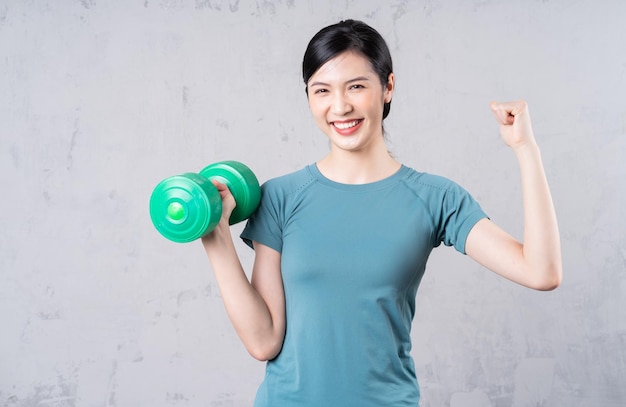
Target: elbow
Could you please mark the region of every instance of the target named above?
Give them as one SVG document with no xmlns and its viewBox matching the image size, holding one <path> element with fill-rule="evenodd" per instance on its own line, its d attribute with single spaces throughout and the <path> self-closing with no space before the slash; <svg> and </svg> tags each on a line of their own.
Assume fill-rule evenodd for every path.
<svg viewBox="0 0 626 407">
<path fill-rule="evenodd" d="M 264 362 L 272 360 L 279 354 L 275 352 L 269 352 L 264 350 L 254 349 L 253 350 L 249 349 L 248 351 L 251 356 L 255 359 L 259 361 Z"/>
<path fill-rule="evenodd" d="M 533 288 L 539 291 L 550 291 L 554 290 L 559 287 L 562 281 L 562 268 L 560 264 L 549 267 L 542 275 L 543 277 L 537 282 Z"/>
<path fill-rule="evenodd" d="M 247 349 L 250 355 L 257 360 L 263 362 L 272 360 L 276 358 L 280 352 L 282 348 L 282 343 L 274 343 L 272 344 L 259 344 L 256 346 L 247 346 Z"/>
<path fill-rule="evenodd" d="M 284 344 L 285 332 L 284 323 L 274 326 L 270 329 L 256 331 L 254 335 L 250 335 L 246 337 L 241 337 L 246 349 L 251 356 L 255 359 L 262 362 L 270 361 L 276 358 L 280 353 Z"/>
<path fill-rule="evenodd" d="M 536 290 L 541 291 L 552 291 L 556 289 L 560 284 L 560 280 L 550 280 L 552 281 L 547 281 L 535 287 Z"/>
</svg>

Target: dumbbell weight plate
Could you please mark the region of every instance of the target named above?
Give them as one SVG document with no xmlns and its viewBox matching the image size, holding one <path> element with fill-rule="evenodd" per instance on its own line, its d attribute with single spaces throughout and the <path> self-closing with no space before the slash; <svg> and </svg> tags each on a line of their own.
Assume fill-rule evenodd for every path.
<svg viewBox="0 0 626 407">
<path fill-rule="evenodd" d="M 226 185 L 229 189 L 234 197 L 237 204 L 229 219 L 229 224 L 233 225 L 247 219 L 255 211 L 259 204 L 261 196 L 260 186 L 258 180 L 252 171 L 248 167 L 241 163 L 236 161 L 224 161 L 209 165 L 200 171 L 200 175 L 210 179 L 214 179 Z"/>
<path fill-rule="evenodd" d="M 167 178 L 159 183 L 154 189 L 150 199 L 150 215 L 153 223 L 158 232 L 169 240 L 180 243 L 190 242 L 199 238 L 212 229 L 219 223 L 222 210 L 222 202 L 219 193 L 213 184 L 206 177 L 192 173 L 188 173 Z"/>
</svg>

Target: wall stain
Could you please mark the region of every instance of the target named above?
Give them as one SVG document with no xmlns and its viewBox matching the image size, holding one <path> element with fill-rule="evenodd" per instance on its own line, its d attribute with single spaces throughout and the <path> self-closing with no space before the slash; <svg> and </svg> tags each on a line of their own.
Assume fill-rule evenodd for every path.
<svg viewBox="0 0 626 407">
<path fill-rule="evenodd" d="M 109 376 L 109 381 L 107 389 L 107 394 L 106 398 L 108 401 L 107 407 L 115 407 L 117 403 L 116 399 L 116 395 L 117 385 L 116 378 L 118 366 L 118 361 L 114 359 L 112 366 L 112 370 Z"/>
<path fill-rule="evenodd" d="M 20 156 L 18 147 L 14 144 L 11 148 L 10 153 L 14 167 L 19 169 L 20 165 Z"/>
<path fill-rule="evenodd" d="M 277 10 L 277 4 L 282 4 L 282 1 L 275 1 L 264 0 L 260 1 L 257 1 L 257 16 L 266 15 L 268 14 L 275 17 Z M 286 1 L 286 7 L 291 8 L 295 6 L 293 0 Z"/>
<path fill-rule="evenodd" d="M 0 9 L 0 23 L 4 23 L 6 20 L 8 12 L 8 8 L 6 5 Z"/>
<path fill-rule="evenodd" d="M 80 134 L 78 117 L 76 117 L 74 121 L 74 123 L 73 130 L 67 155 L 67 161 L 68 163 L 66 168 L 69 170 L 72 168 L 73 162 L 73 153 L 76 145 L 76 141 L 79 134 Z M 79 109 L 77 109 L 77 114 L 79 111 Z"/>
<path fill-rule="evenodd" d="M 16 404 L 19 400 L 19 398 L 18 397 L 14 395 L 11 395 L 7 397 L 5 406 L 7 407 L 13 404 Z M 0 397 L 2 395 L 1 391 L 0 393 Z"/>
<path fill-rule="evenodd" d="M 180 306 L 184 303 L 187 302 L 194 300 L 197 298 L 197 294 L 195 290 L 188 290 L 181 292 L 178 294 L 177 301 L 177 305 Z"/>
<path fill-rule="evenodd" d="M 220 393 L 218 396 L 218 400 L 211 402 L 210 406 L 213 407 L 233 407 L 235 406 L 234 401 L 234 394 L 230 393 Z"/>
<path fill-rule="evenodd" d="M 210 283 L 204 288 L 203 293 L 204 297 L 213 297 L 213 284 Z"/>
<path fill-rule="evenodd" d="M 393 18 L 394 24 L 403 16 L 406 14 L 407 10 L 406 6 L 407 2 L 406 0 L 402 0 L 402 1 L 392 6 L 395 10 L 393 14 Z"/>
<path fill-rule="evenodd" d="M 190 399 L 183 394 L 179 393 L 169 393 L 169 391 L 166 395 L 166 399 L 169 403 L 170 402 L 189 401 Z"/>
<path fill-rule="evenodd" d="M 84 8 L 89 9 L 95 6 L 96 6 L 96 0 L 81 0 L 81 4 Z"/>
<path fill-rule="evenodd" d="M 427 0 L 424 6 L 425 18 L 430 18 L 434 12 L 440 10 L 443 6 L 443 4 L 438 0 Z"/>
<path fill-rule="evenodd" d="M 195 5 L 195 9 L 203 9 L 207 8 L 213 10 L 222 11 L 223 5 L 223 1 L 218 4 L 213 0 L 196 0 Z M 237 12 L 239 10 L 239 6 L 240 0 L 230 1 L 229 0 L 228 5 L 229 10 L 233 13 Z"/>
<path fill-rule="evenodd" d="M 188 104 L 188 92 L 189 90 L 187 86 L 183 86 L 182 89 L 182 98 L 183 108 L 186 109 Z"/>
<path fill-rule="evenodd" d="M 65 407 L 76 407 L 76 385 L 67 382 L 62 376 L 57 376 L 57 384 L 32 384 L 33 392 L 24 398 L 12 396 L 13 402 L 21 406 L 42 406 Z"/>
<path fill-rule="evenodd" d="M 228 130 L 229 129 L 229 125 L 228 121 L 222 119 L 218 119 L 215 123 L 218 127 Z"/>
</svg>

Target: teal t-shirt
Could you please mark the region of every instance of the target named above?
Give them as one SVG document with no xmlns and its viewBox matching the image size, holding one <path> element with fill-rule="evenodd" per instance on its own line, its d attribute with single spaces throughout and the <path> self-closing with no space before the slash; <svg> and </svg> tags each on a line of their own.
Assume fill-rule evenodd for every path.
<svg viewBox="0 0 626 407">
<path fill-rule="evenodd" d="M 248 245 L 256 241 L 281 252 L 281 269 L 286 301 L 286 334 L 280 355 L 267 363 L 265 378 L 257 393 L 255 407 L 344 407 L 417 406 L 420 394 L 412 358 L 410 331 L 415 309 L 415 296 L 431 250 L 443 243 L 464 253 L 466 237 L 476 222 L 486 216 L 474 199 L 462 188 L 446 178 L 418 172 L 405 166 L 389 178 L 368 184 L 350 185 L 330 181 L 312 164 L 297 172 L 270 180 L 263 185 L 261 204 L 240 235 Z"/>
</svg>

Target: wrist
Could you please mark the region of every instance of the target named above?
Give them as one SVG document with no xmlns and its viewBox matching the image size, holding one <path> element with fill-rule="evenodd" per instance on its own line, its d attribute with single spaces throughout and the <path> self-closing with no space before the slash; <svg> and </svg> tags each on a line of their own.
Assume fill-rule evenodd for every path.
<svg viewBox="0 0 626 407">
<path fill-rule="evenodd" d="M 228 222 L 220 221 L 216 227 L 208 234 L 202 238 L 203 244 L 206 246 L 222 246 L 232 241 L 232 237 L 230 231 L 230 227 Z"/>
<path fill-rule="evenodd" d="M 513 147 L 513 150 L 517 157 L 520 159 L 529 155 L 533 156 L 537 156 L 541 154 L 539 146 L 536 142 L 532 141 L 533 142 L 527 142 Z"/>
</svg>

